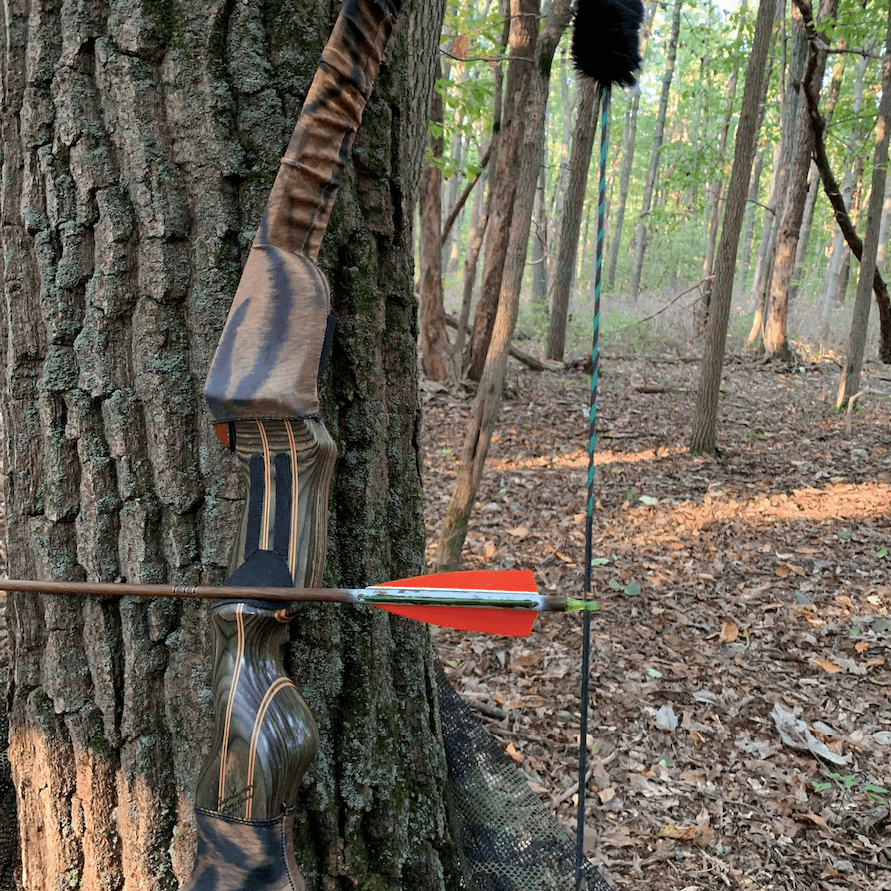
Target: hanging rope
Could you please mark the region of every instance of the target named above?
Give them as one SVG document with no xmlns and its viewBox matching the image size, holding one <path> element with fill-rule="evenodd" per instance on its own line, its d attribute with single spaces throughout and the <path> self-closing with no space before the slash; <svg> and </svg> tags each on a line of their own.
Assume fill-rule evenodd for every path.
<svg viewBox="0 0 891 891">
<path fill-rule="evenodd" d="M 572 54 L 577 71 L 600 84 L 601 130 L 593 328 L 591 387 L 589 422 L 584 587 L 584 600 L 591 596 L 592 578 L 594 491 L 600 314 L 603 251 L 605 230 L 606 165 L 609 135 L 609 115 L 612 84 L 629 87 L 634 86 L 641 63 L 638 32 L 643 19 L 643 0 L 579 0 L 573 29 Z M 576 891 L 583 891 L 585 859 L 584 852 L 587 758 L 587 733 L 590 693 L 590 663 L 591 609 L 584 609 L 581 700 L 576 858 Z"/>
<path fill-rule="evenodd" d="M 609 132 L 609 115 L 611 88 L 605 85 L 600 91 L 601 119 L 601 143 L 597 227 L 592 351 L 591 392 L 589 416 L 587 499 L 586 514 L 584 596 L 585 601 L 590 597 L 592 585 L 593 531 L 596 430 L 599 353 L 600 308 L 605 219 L 606 166 Z M 581 706 L 576 861 L 576 887 L 579 891 L 583 888 L 585 806 L 586 801 L 587 747 L 587 733 L 589 702 L 591 610 L 584 610 L 583 631 Z"/>
</svg>

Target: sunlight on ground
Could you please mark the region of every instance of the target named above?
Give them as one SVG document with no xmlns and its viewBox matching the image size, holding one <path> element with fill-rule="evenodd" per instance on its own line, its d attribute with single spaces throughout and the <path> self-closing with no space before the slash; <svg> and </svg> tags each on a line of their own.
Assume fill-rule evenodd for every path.
<svg viewBox="0 0 891 891">
<path fill-rule="evenodd" d="M 497 471 L 506 471 L 530 469 L 539 469 L 543 467 L 555 468 L 587 468 L 589 459 L 585 449 L 577 449 L 566 453 L 548 456 L 529 457 L 514 461 L 510 461 L 490 459 L 488 466 Z M 688 454 L 688 449 L 681 447 L 670 448 L 661 446 L 654 449 L 646 449 L 639 452 L 620 452 L 609 450 L 595 452 L 595 462 L 598 467 L 608 464 L 633 464 L 667 458 L 675 455 Z"/>
</svg>

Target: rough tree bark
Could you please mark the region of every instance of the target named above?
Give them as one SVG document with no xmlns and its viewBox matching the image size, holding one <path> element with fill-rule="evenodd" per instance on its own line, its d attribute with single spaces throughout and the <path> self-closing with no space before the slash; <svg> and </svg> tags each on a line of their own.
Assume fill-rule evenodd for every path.
<svg viewBox="0 0 891 891">
<path fill-rule="evenodd" d="M 737 250 L 742 224 L 746 196 L 757 144 L 759 107 L 763 100 L 767 82 L 765 71 L 775 6 L 773 0 L 761 0 L 757 16 L 755 34 L 747 72 L 735 143 L 734 158 L 729 184 L 720 244 L 718 248 L 712 299 L 706 333 L 706 340 L 698 387 L 690 450 L 695 453 L 714 453 L 716 445 L 717 411 L 721 376 L 733 287 Z"/>
<path fill-rule="evenodd" d="M 183 0 L 175 4 L 111 2 L 77 7 L 21 2 L 0 6 L 3 172 L 0 188 L 2 397 L 11 573 L 23 577 L 221 583 L 243 493 L 236 464 L 218 443 L 198 397 L 271 181 L 333 21 L 332 8 L 298 0 L 270 5 Z M 204 606 L 186 602 L 33 597 L 11 597 L 10 759 L 17 791 L 25 889 L 172 889 L 188 874 L 192 860 L 191 799 L 210 733 L 208 632 Z M 333 490 L 327 579 L 353 585 L 412 574 L 423 567 L 415 349 L 410 226 L 442 7 L 425 2 L 403 16 L 372 97 L 322 253 L 338 317 L 325 393 L 325 414 L 341 453 Z M 309 888 L 444 888 L 451 867 L 440 788 L 444 767 L 432 703 L 432 660 L 427 634 L 383 614 L 318 606 L 294 621 L 286 659 L 320 726 L 323 749 L 307 780 L 297 828 L 298 857 Z"/>
</svg>

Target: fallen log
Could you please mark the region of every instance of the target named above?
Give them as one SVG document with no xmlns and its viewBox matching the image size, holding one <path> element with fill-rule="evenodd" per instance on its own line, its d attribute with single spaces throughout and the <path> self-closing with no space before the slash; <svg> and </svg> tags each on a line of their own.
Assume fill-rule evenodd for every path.
<svg viewBox="0 0 891 891">
<path fill-rule="evenodd" d="M 564 370 L 564 366 L 560 363 L 551 362 L 540 360 L 519 348 L 514 344 L 510 344 L 509 355 L 530 369 L 537 372 L 547 371 L 560 372 Z M 459 321 L 454 315 L 446 314 L 446 321 L 449 327 L 457 330 L 459 326 Z M 472 334 L 472 327 L 468 325 L 464 327 L 468 334 Z"/>
</svg>

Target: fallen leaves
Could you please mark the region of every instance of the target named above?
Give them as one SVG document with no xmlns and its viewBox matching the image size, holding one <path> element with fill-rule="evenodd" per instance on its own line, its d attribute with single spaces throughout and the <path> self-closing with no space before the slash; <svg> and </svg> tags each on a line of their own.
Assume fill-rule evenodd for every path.
<svg viewBox="0 0 891 891">
<path fill-rule="evenodd" d="M 888 403 L 866 402 L 847 442 L 840 417 L 822 406 L 825 375 L 811 370 L 792 377 L 799 386 L 780 388 L 770 368 L 734 365 L 727 369 L 720 459 L 689 456 L 684 447 L 696 371 L 688 365 L 607 362 L 602 397 L 603 428 L 621 434 L 597 451 L 592 591 L 603 607 L 593 618 L 589 763 L 584 844 L 616 891 L 738 888 L 759 891 L 862 887 L 870 891 L 891 890 L 891 715 L 888 655 L 891 636 L 891 456 Z M 519 397 L 503 406 L 501 437 L 487 466 L 465 553 L 467 564 L 534 569 L 540 590 L 578 597 L 583 587 L 585 468 L 585 378 L 510 372 Z M 433 638 L 457 689 L 489 707 L 487 725 L 571 833 L 576 827 L 581 629 L 579 616 L 542 615 L 531 639 L 507 643 L 436 630 Z M 434 542 L 457 453 L 461 403 L 436 392 L 428 395 L 425 414 L 428 539 Z M 632 390 L 644 366 L 673 376 L 672 387 L 659 395 Z M 746 423 L 755 419 L 765 438 L 748 439 Z"/>
</svg>

